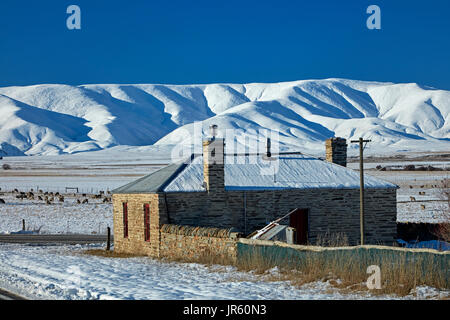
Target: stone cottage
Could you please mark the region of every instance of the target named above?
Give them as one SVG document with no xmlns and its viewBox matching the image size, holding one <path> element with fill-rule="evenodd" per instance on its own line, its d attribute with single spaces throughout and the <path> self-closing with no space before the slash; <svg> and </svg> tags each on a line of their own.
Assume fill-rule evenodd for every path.
<svg viewBox="0 0 450 320">
<path fill-rule="evenodd" d="M 269 154 L 224 154 L 224 139 L 212 138 L 203 141 L 203 154 L 190 157 L 189 161 L 172 164 L 128 184 L 113 190 L 114 230 L 115 251 L 159 256 L 161 242 L 161 226 L 166 224 L 205 227 L 232 228 L 245 236 L 263 227 L 272 221 L 295 209 L 297 210 L 283 221 L 296 229 L 296 240 L 298 244 L 315 243 L 321 236 L 336 234 L 345 234 L 350 244 L 357 244 L 360 240 L 359 185 L 360 181 L 359 172 L 346 168 L 347 145 L 345 139 L 333 138 L 326 141 L 326 161 L 305 155 L 289 153 Z M 365 214 L 364 227 L 366 244 L 393 244 L 396 233 L 396 185 L 365 175 Z"/>
</svg>

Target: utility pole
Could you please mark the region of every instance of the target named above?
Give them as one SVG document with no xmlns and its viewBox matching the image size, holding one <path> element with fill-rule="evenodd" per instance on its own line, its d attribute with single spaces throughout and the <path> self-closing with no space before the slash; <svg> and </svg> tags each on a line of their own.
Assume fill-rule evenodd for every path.
<svg viewBox="0 0 450 320">
<path fill-rule="evenodd" d="M 364 148 L 363 143 L 365 142 L 367 143 L 372 141 L 370 140 L 365 140 L 361 137 L 360 136 L 359 140 L 351 140 L 351 143 L 359 143 L 360 157 L 360 233 L 361 245 L 364 245 L 364 181 L 363 162 L 363 152 Z"/>
</svg>

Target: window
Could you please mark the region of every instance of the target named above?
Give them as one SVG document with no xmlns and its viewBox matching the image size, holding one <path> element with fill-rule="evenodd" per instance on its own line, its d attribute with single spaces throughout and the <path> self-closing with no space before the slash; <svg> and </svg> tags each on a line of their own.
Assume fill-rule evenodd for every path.
<svg viewBox="0 0 450 320">
<path fill-rule="evenodd" d="M 123 226 L 124 238 L 128 238 L 128 215 L 127 204 L 125 201 L 123 204 Z"/>
<path fill-rule="evenodd" d="M 144 235 L 145 241 L 150 241 L 150 208 L 149 204 L 144 204 Z"/>
</svg>

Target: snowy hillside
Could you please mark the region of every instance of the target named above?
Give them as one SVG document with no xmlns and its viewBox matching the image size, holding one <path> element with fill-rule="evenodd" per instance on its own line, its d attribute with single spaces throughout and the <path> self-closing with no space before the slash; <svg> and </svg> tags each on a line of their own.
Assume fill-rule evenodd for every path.
<svg viewBox="0 0 450 320">
<path fill-rule="evenodd" d="M 252 136 L 252 130 L 270 129 L 279 131 L 281 147 L 315 153 L 324 153 L 324 139 L 335 136 L 355 139 L 361 136 L 373 140 L 369 149 L 384 153 L 409 150 L 420 151 L 450 151 L 450 92 L 420 86 L 416 84 L 399 84 L 357 81 L 340 79 L 326 79 L 264 84 L 156 85 L 149 84 L 137 85 L 44 85 L 0 88 L 0 155 L 49 155 L 99 150 L 115 146 L 136 146 L 192 143 L 188 133 L 193 134 L 195 121 L 202 121 L 205 133 L 210 124 L 218 124 L 220 129 L 242 129 Z"/>
</svg>

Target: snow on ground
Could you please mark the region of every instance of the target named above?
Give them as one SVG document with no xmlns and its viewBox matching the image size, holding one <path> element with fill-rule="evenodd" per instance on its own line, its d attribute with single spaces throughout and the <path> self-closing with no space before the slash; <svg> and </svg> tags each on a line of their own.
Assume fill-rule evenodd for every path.
<svg viewBox="0 0 450 320">
<path fill-rule="evenodd" d="M 443 202 L 427 202 L 423 203 L 419 202 L 408 202 L 406 203 L 398 203 L 397 206 L 398 211 L 397 216 L 397 221 L 407 223 L 437 223 L 448 222 L 442 213 L 443 207 Z"/>
<path fill-rule="evenodd" d="M 371 169 L 375 169 L 379 165 L 383 167 L 387 167 L 396 170 L 403 169 L 405 165 L 412 164 L 417 168 L 423 166 L 425 167 L 430 166 L 445 170 L 446 168 L 450 168 L 450 161 L 403 161 L 381 162 L 370 162 L 366 159 L 364 166 L 364 170 Z M 348 167 L 355 169 L 359 169 L 359 162 L 351 162 L 353 163 L 348 163 Z"/>
<path fill-rule="evenodd" d="M 409 248 L 424 248 L 433 249 L 441 251 L 450 251 L 450 243 L 443 241 L 434 240 L 424 241 L 411 241 L 407 242 L 403 240 L 400 239 L 396 241 L 404 247 Z"/>
<path fill-rule="evenodd" d="M 4 157 L 0 164 L 7 164 L 12 168 L 8 170 L 0 170 L 0 185 L 1 191 L 9 191 L 16 188 L 27 193 L 30 189 L 57 192 L 65 192 L 65 187 L 78 187 L 80 193 L 97 193 L 102 190 L 111 190 L 152 172 L 170 162 L 170 151 L 153 147 L 147 152 L 134 152 L 122 147 L 117 147 L 113 153 L 102 151 L 70 155 L 18 157 Z"/>
<path fill-rule="evenodd" d="M 97 245 L 59 246 L 29 246 L 13 244 L 0 244 L 0 287 L 32 299 L 139 299 L 243 299 L 247 300 L 270 299 L 395 299 L 395 296 L 373 296 L 368 293 L 343 294 L 325 282 L 316 282 L 296 288 L 283 281 L 264 281 L 265 278 L 248 272 L 239 272 L 233 267 L 216 266 L 208 267 L 201 264 L 164 262 L 146 257 L 124 258 L 107 258 L 81 254 L 85 248 L 101 248 Z M 402 299 L 433 298 L 449 294 L 445 292 L 440 293 L 431 287 L 418 288 L 417 296 L 410 295 Z"/>
<path fill-rule="evenodd" d="M 81 196 L 75 197 L 65 196 L 65 202 L 61 203 L 57 200 L 53 203 L 48 205 L 41 201 L 23 199 L 25 200 L 16 199 L 13 194 L 7 194 L 0 197 L 5 200 L 6 204 L 0 204 L 0 234 L 14 232 L 22 229 L 22 219 L 25 219 L 26 225 L 26 229 L 31 231 L 38 230 L 42 234 L 67 234 L 71 233 L 80 234 L 106 234 L 108 225 L 113 230 L 112 203 L 103 203 L 101 199 L 94 199 L 88 198 L 88 204 L 78 204 L 75 199 L 87 199 Z"/>
<path fill-rule="evenodd" d="M 419 223 L 423 222 L 430 223 L 440 223 L 446 221 L 442 213 L 444 210 L 448 210 L 448 206 L 442 197 L 442 191 L 439 187 L 442 180 L 446 178 L 450 178 L 450 171 L 386 171 L 368 170 L 364 172 L 373 176 L 396 184 L 400 187 L 397 191 L 397 222 Z M 403 165 L 410 164 L 407 162 L 403 162 Z"/>
<path fill-rule="evenodd" d="M 66 193 L 66 187 L 73 188 L 78 188 L 78 193 L 89 193 L 93 194 L 102 191 L 109 191 L 121 186 L 138 178 L 139 176 L 132 175 L 130 176 L 105 176 L 101 177 L 96 175 L 88 176 L 63 175 L 59 176 L 50 176 L 45 173 L 35 176 L 15 176 L 0 177 L 0 185 L 1 191 L 11 191 L 17 188 L 20 191 L 27 192 L 31 190 L 42 190 L 50 192 Z M 68 192 L 73 192 L 73 189 L 68 189 Z"/>
</svg>

